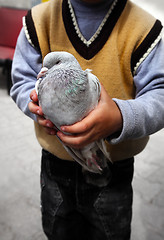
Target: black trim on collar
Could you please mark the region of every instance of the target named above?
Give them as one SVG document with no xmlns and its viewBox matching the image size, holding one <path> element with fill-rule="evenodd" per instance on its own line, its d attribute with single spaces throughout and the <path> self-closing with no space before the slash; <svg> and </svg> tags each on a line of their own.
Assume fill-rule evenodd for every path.
<svg viewBox="0 0 164 240">
<path fill-rule="evenodd" d="M 131 62 L 131 70 L 133 74 L 134 69 L 136 65 L 143 56 L 148 50 L 154 42 L 158 37 L 159 36 L 161 31 L 163 27 L 160 21 L 158 20 L 157 19 L 154 25 L 146 37 L 141 44 L 137 49 L 132 55 Z"/>
<path fill-rule="evenodd" d="M 38 39 L 36 32 L 36 31 L 32 17 L 32 14 L 30 9 L 25 17 L 25 20 L 28 33 L 30 37 L 30 39 L 35 48 L 40 52 L 41 52 L 41 51 Z"/>
<path fill-rule="evenodd" d="M 100 33 L 96 39 L 87 47 L 80 39 L 77 34 L 73 24 L 67 0 L 63 0 L 62 9 L 63 20 L 67 34 L 69 38 L 69 39 L 76 50 L 81 56 L 87 60 L 88 60 L 94 57 L 102 48 L 105 44 L 109 37 L 115 25 L 121 14 L 122 13 L 127 2 L 127 0 L 118 0 L 115 7 L 112 12 L 108 19 L 104 25 Z"/>
</svg>

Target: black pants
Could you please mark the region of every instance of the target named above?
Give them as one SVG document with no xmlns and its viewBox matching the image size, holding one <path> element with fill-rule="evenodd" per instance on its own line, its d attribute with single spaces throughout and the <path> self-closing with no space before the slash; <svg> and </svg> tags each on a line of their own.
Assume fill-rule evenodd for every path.
<svg viewBox="0 0 164 240">
<path fill-rule="evenodd" d="M 130 234 L 132 211 L 132 188 L 131 184 L 133 176 L 133 166 L 134 160 L 133 158 L 114 163 L 110 168 L 112 175 L 112 177 L 108 185 L 104 187 L 99 187 L 89 184 L 87 184 L 83 175 L 81 166 L 78 163 L 61 160 L 44 150 L 43 149 L 42 156 L 41 179 L 41 185 L 42 189 L 41 194 L 42 216 L 43 229 L 49 240 L 130 240 Z"/>
</svg>

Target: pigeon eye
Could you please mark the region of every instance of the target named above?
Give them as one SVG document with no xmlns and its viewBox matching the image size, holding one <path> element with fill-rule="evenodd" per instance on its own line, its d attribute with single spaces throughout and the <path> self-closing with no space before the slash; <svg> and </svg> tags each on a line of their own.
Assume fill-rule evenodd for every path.
<svg viewBox="0 0 164 240">
<path fill-rule="evenodd" d="M 60 60 L 59 59 L 56 63 L 57 64 L 55 65 L 60 64 Z"/>
</svg>

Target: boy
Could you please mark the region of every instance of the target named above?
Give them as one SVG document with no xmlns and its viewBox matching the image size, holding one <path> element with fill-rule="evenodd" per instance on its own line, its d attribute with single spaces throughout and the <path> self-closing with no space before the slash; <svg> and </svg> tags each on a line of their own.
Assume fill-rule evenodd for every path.
<svg viewBox="0 0 164 240">
<path fill-rule="evenodd" d="M 130 239 L 130 226 L 132 211 L 132 192 L 131 183 L 133 175 L 133 168 L 134 156 L 143 150 L 148 140 L 148 136 L 164 127 L 164 109 L 163 105 L 164 97 L 164 70 L 163 66 L 164 56 L 164 45 L 161 36 L 162 26 L 160 22 L 129 1 L 125 0 L 52 0 L 47 3 L 39 5 L 32 9 L 24 19 L 24 28 L 21 32 L 18 41 L 12 68 L 13 86 L 11 90 L 11 96 L 24 113 L 33 119 L 35 123 L 36 136 L 43 149 L 42 154 L 41 181 L 42 191 L 41 195 L 43 228 L 48 238 L 58 240 L 71 239 L 95 239 L 126 240 Z M 90 68 L 103 85 L 98 106 L 82 121 L 71 126 L 62 126 L 60 131 L 56 132 L 53 123 L 45 119 L 41 109 L 38 105 L 37 95 L 34 89 L 37 75 L 40 70 L 44 56 L 50 51 L 68 51 L 74 55 L 83 69 Z M 97 174 L 89 174 L 95 184 L 88 184 L 80 166 L 68 154 L 57 139 L 56 134 L 66 145 L 79 149 L 89 143 L 99 139 L 104 138 L 112 159 L 113 164 L 108 163 L 111 176 L 107 185 L 102 187 L 96 186 Z M 67 136 L 62 132 L 72 133 Z"/>
</svg>

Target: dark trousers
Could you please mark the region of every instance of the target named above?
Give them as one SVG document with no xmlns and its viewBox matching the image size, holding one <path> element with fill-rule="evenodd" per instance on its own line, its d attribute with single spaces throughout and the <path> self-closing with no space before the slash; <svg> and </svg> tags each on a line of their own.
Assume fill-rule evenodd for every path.
<svg viewBox="0 0 164 240">
<path fill-rule="evenodd" d="M 133 176 L 133 166 L 134 160 L 133 158 L 114 163 L 113 165 L 109 164 L 112 175 L 111 179 L 108 185 L 104 187 L 99 187 L 86 183 L 81 166 L 77 163 L 58 159 L 48 152 L 44 150 L 42 152 L 41 181 L 41 195 L 42 219 L 43 229 L 49 240 L 129 240 L 130 238 L 131 221 L 132 213 L 132 188 L 131 184 Z M 97 174 L 94 175 L 95 179 Z"/>
</svg>

